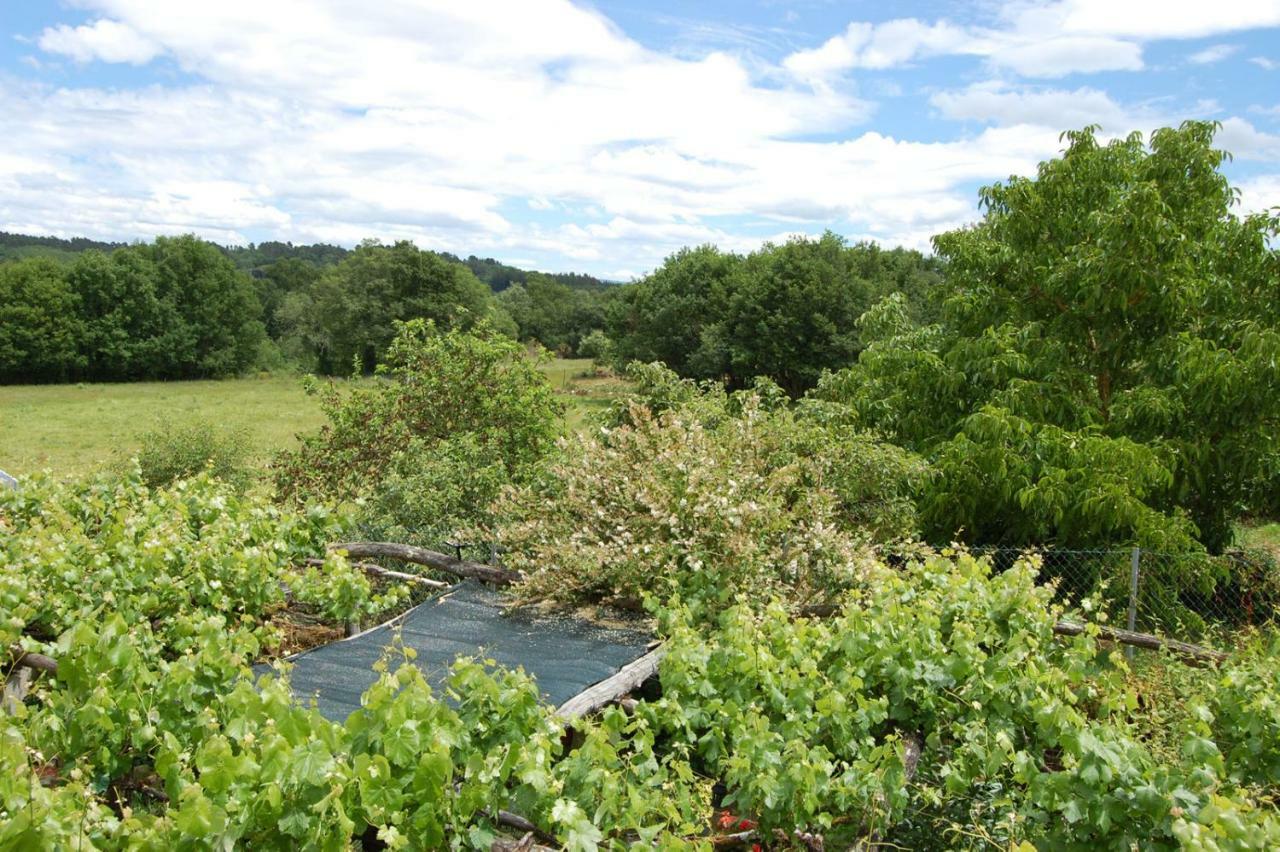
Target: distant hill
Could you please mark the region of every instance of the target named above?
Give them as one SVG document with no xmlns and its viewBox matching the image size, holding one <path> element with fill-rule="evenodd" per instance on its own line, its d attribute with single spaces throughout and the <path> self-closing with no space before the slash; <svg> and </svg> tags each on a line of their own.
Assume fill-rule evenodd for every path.
<svg viewBox="0 0 1280 852">
<path fill-rule="evenodd" d="M 500 292 L 515 284 L 526 284 L 531 271 L 504 264 L 492 258 L 479 258 L 473 255 L 463 259 L 446 252 L 441 254 L 448 259 L 462 263 L 470 268 L 477 278 L 488 284 L 494 292 Z M 585 274 L 584 273 L 541 273 L 554 280 L 576 289 L 595 289 L 613 283 Z"/>
<path fill-rule="evenodd" d="M 269 266 L 282 259 L 296 259 L 321 267 L 337 264 L 350 253 L 348 249 L 324 243 L 297 245 L 290 242 L 267 241 L 245 246 L 218 246 L 240 268 L 256 278 L 264 277 Z M 65 261 L 86 250 L 112 251 L 128 244 L 121 242 L 104 242 L 79 237 L 68 239 L 0 232 L 0 261 L 35 256 L 44 256 Z M 465 265 L 495 292 L 500 292 L 515 284 L 525 284 L 531 271 L 508 265 L 492 258 L 480 258 L 473 255 L 463 259 L 447 252 L 440 252 L 442 256 Z M 569 272 L 547 274 L 550 278 L 576 289 L 597 289 L 612 283 L 586 274 Z"/>
<path fill-rule="evenodd" d="M 79 237 L 68 239 L 51 237 L 16 234 L 0 231 L 0 260 L 21 258 L 35 256 L 51 257 L 60 260 L 66 260 L 83 251 L 94 249 L 108 252 L 125 245 L 125 243 L 105 242 Z"/>
</svg>

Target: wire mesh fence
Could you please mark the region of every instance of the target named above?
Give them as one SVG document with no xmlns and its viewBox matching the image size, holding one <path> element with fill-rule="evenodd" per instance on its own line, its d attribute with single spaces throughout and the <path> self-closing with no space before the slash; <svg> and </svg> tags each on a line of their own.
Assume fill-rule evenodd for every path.
<svg viewBox="0 0 1280 852">
<path fill-rule="evenodd" d="M 995 573 L 1009 569 L 1021 558 L 1034 555 L 1040 563 L 1040 579 L 1055 588 L 1055 599 L 1077 612 L 1087 600 L 1091 612 L 1083 614 L 1094 619 L 1104 612 L 1107 625 L 1228 650 L 1243 629 L 1280 622 L 1280 562 L 1266 552 L 1236 551 L 1221 555 L 1164 552 L 1135 547 L 1086 549 L 1069 549 L 1046 546 L 972 546 L 969 552 L 989 560 Z M 406 541 L 475 562 L 502 564 L 502 551 L 490 542 L 464 540 L 434 528 L 413 530 L 396 529 L 391 540 Z M 919 553 L 920 545 L 903 548 L 880 547 L 880 554 L 891 561 L 904 559 Z M 375 538 L 390 531 L 369 529 L 361 531 Z"/>
<path fill-rule="evenodd" d="M 1040 578 L 1054 587 L 1057 599 L 1073 609 L 1081 607 L 1087 599 L 1093 613 L 1104 612 L 1107 623 L 1113 626 L 1220 647 L 1229 646 L 1240 630 L 1275 622 L 1280 616 L 1280 565 L 1267 553 L 1238 551 L 1220 555 L 1160 552 L 1136 547 L 1109 549 L 1064 549 L 1048 547 L 987 547 L 970 547 L 972 554 L 988 559 L 996 572 L 1005 571 L 1021 558 L 1034 555 L 1040 563 Z"/>
</svg>

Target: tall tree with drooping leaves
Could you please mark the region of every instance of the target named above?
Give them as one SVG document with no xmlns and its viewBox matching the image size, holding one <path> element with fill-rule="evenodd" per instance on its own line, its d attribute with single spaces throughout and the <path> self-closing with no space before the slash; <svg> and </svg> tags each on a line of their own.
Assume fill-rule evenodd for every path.
<svg viewBox="0 0 1280 852">
<path fill-rule="evenodd" d="M 933 241 L 949 272 L 940 322 L 914 327 L 889 303 L 864 318 L 878 334 L 856 366 L 825 378 L 817 395 L 852 402 L 866 422 L 934 460 L 938 475 L 921 508 L 931 534 L 985 543 L 1056 543 L 1075 546 L 1130 541 L 1161 548 L 1222 548 L 1231 541 L 1233 519 L 1256 501 L 1280 440 L 1280 261 L 1270 243 L 1280 229 L 1280 219 L 1270 214 L 1239 215 L 1236 194 L 1219 168 L 1228 155 L 1214 147 L 1213 123 L 1187 122 L 1180 127 L 1104 142 L 1093 127 L 1065 134 L 1066 151 L 1040 166 L 1035 178 L 1015 178 L 982 189 L 983 220 L 975 226 L 940 235 Z"/>
</svg>

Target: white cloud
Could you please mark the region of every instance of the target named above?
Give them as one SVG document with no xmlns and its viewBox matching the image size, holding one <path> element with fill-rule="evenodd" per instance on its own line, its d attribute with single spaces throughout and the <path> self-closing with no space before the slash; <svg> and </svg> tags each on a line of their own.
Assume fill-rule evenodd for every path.
<svg viewBox="0 0 1280 852">
<path fill-rule="evenodd" d="M 1218 62 L 1238 52 L 1240 46 L 1227 44 L 1215 44 L 1195 53 L 1188 57 L 1189 61 L 1196 64 L 1209 64 Z"/>
<path fill-rule="evenodd" d="M 991 52 L 988 60 L 996 67 L 1010 69 L 1025 77 L 1059 77 L 1072 73 L 1089 73 L 1107 71 L 1135 71 L 1144 68 L 1141 47 L 1133 42 L 1099 36 L 1056 36 L 1032 39 L 1014 38 Z"/>
<path fill-rule="evenodd" d="M 1275 70 L 1280 67 L 1280 63 L 1265 57 L 1260 56 L 1250 57 L 1250 62 L 1268 71 Z"/>
<path fill-rule="evenodd" d="M 1248 29 L 1280 25 L 1280 0 L 1220 0 L 1212 4 L 1194 0 L 1063 0 L 1059 2 L 1014 3 L 1010 8 L 1009 16 L 1019 29 L 1039 31 L 1055 28 L 1064 32 L 1099 34 L 1144 40 L 1196 38 Z"/>
<path fill-rule="evenodd" d="M 1215 145 L 1231 152 L 1239 159 L 1252 160 L 1280 160 L 1280 136 L 1260 131 L 1249 122 L 1237 117 L 1223 119 L 1221 129 L 1215 138 Z"/>
<path fill-rule="evenodd" d="M 1052 76 L 1083 67 L 1128 67 L 1141 62 L 1140 45 L 1126 37 L 1073 29 L 1036 35 L 1011 23 L 984 31 L 943 22 L 900 21 L 857 27 L 778 68 L 761 69 L 721 52 L 687 60 L 642 47 L 594 11 L 559 0 L 512 3 L 398 0 L 366 5 L 349 0 L 236 0 L 183 4 L 180 12 L 140 0 L 77 0 L 102 18 L 89 25 L 45 31 L 40 47 L 79 60 L 142 61 L 162 54 L 203 83 L 114 90 L 45 87 L 1 76 L 0 228 L 125 239 L 186 230 L 224 241 L 270 238 L 351 243 L 368 236 L 411 239 L 431 248 L 504 257 L 569 258 L 580 268 L 624 279 L 685 244 L 708 241 L 748 249 L 765 236 L 836 231 L 924 248 L 931 234 L 976 218 L 973 184 L 1033 170 L 1060 149 L 1059 130 L 1095 121 L 1118 124 L 1157 116 L 1154 110 L 1123 106 L 1095 88 L 1040 90 L 990 83 L 933 95 L 932 104 L 942 115 L 997 125 L 947 141 L 922 142 L 859 130 L 873 107 L 830 79 L 845 67 L 885 68 L 940 53 L 969 53 L 1021 73 Z M 1276 139 L 1241 121 L 1223 130 L 1253 152 L 1273 152 Z M 106 48 L 101 33 L 130 33 L 145 49 Z M 556 211 L 551 220 L 528 222 L 528 211 Z"/>
<path fill-rule="evenodd" d="M 860 22 L 851 23 L 843 34 L 830 39 L 818 48 L 796 52 L 785 58 L 783 66 L 802 77 L 826 76 L 832 72 L 852 68 L 881 69 L 901 65 L 920 57 L 955 52 L 971 52 L 965 46 L 972 38 L 963 30 L 944 21 L 929 25 L 911 18 L 893 20 L 877 25 Z"/>
<path fill-rule="evenodd" d="M 97 60 L 112 63 L 146 64 L 161 53 L 160 47 L 128 25 L 110 19 L 100 19 L 91 24 L 74 27 L 64 25 L 45 29 L 38 40 L 39 47 L 48 52 L 65 55 L 81 63 Z"/>
<path fill-rule="evenodd" d="M 1240 192 L 1240 213 L 1272 212 L 1274 208 L 1280 207 L 1280 174 L 1269 174 L 1258 176 L 1241 182 L 1239 186 Z"/>
<path fill-rule="evenodd" d="M 1087 87 L 1070 90 L 1010 85 L 999 81 L 989 81 L 958 90 L 947 90 L 933 94 L 929 102 L 947 118 L 996 124 L 1002 126 L 1032 125 L 1047 130 L 1099 125 L 1104 136 L 1120 136 L 1135 130 L 1147 132 L 1158 127 L 1175 126 L 1185 118 L 1214 118 L 1221 108 L 1212 100 L 1177 109 L 1165 101 L 1149 104 L 1121 105 L 1105 92 Z M 1280 136 L 1261 131 L 1245 119 L 1233 116 L 1222 119 L 1222 126 L 1215 138 L 1215 145 L 1231 152 L 1237 159 L 1262 161 L 1280 159 Z"/>
<path fill-rule="evenodd" d="M 935 55 L 967 55 L 983 57 L 993 66 L 1031 77 L 1059 77 L 1067 74 L 1142 69 L 1142 44 L 1151 40 L 1197 38 L 1247 29 L 1280 25 L 1280 0 L 1226 0 L 1213 4 L 1183 0 L 1062 0 L 1058 2 L 1024 2 L 1010 3 L 991 26 L 959 26 L 943 20 L 928 24 L 915 19 L 900 19 L 874 24 L 854 20 L 844 32 L 818 47 L 795 52 L 784 60 L 784 67 L 801 78 L 829 78 L 848 69 L 896 67 L 915 60 Z M 1212 62 L 1224 57 L 1223 44 L 1197 54 Z"/>
<path fill-rule="evenodd" d="M 937 92 L 929 100 L 944 116 L 954 119 L 997 123 L 1002 125 L 1033 124 L 1048 127 L 1065 127 L 1076 128 L 1095 123 L 1117 130 L 1133 129 L 1131 114 L 1119 105 L 1105 92 L 1087 87 L 1071 90 L 1012 87 L 997 80 L 972 85 L 964 89 Z"/>
</svg>

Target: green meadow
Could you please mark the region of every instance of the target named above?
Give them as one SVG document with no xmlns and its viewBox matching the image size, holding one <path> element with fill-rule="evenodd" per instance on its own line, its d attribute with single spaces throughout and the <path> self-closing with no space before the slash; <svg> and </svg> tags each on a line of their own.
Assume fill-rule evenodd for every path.
<svg viewBox="0 0 1280 852">
<path fill-rule="evenodd" d="M 255 460 L 264 465 L 277 450 L 293 445 L 298 434 L 318 429 L 323 419 L 316 398 L 306 395 L 300 376 L 289 374 L 268 375 L 224 380 L 58 385 L 0 385 L 0 469 L 15 475 L 46 469 L 56 475 L 81 475 L 128 457 L 138 449 L 141 434 L 161 424 L 184 425 L 206 420 L 223 429 L 244 431 Z M 555 359 L 542 367 L 566 407 L 566 430 L 581 428 L 590 412 L 603 410 L 626 386 L 612 376 L 596 376 L 589 359 Z"/>
</svg>

